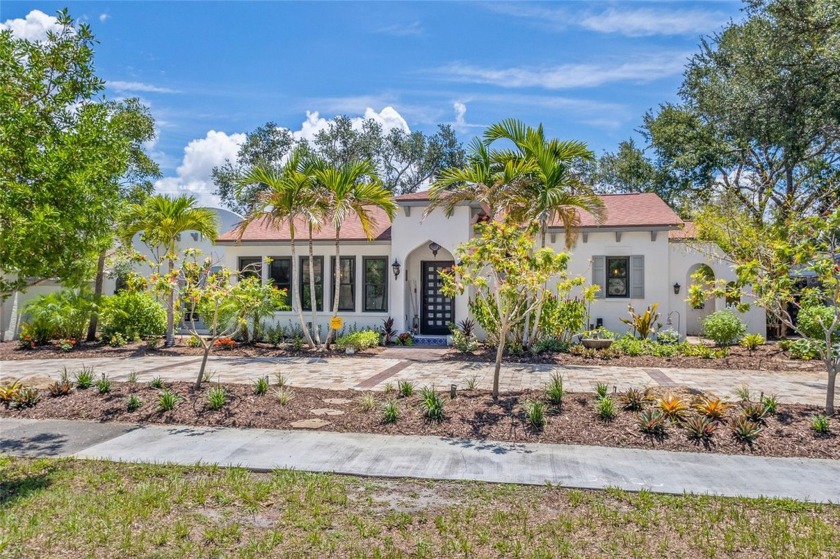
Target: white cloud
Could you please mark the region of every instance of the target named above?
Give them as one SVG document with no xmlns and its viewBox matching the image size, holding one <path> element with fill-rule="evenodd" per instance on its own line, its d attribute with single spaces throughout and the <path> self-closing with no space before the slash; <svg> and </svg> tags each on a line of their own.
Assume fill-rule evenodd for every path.
<svg viewBox="0 0 840 559">
<path fill-rule="evenodd" d="M 11 29 L 13 34 L 16 38 L 37 42 L 47 40 L 47 31 L 57 31 L 61 28 L 58 22 L 57 18 L 46 14 L 39 10 L 32 10 L 22 19 L 10 19 L 0 23 L 0 30 Z"/>
<path fill-rule="evenodd" d="M 211 176 L 213 167 L 222 165 L 226 159 L 234 160 L 241 144 L 245 141 L 246 137 L 245 133 L 236 133 L 228 135 L 224 132 L 212 130 L 203 138 L 190 141 L 184 149 L 184 156 L 181 164 L 176 170 L 177 177 L 168 177 L 158 180 L 155 185 L 157 191 L 173 195 L 190 194 L 195 196 L 201 205 L 219 206 L 219 199 L 211 193 L 215 190 Z"/>
<path fill-rule="evenodd" d="M 411 36 L 421 36 L 425 33 L 422 24 L 418 21 L 414 21 L 408 24 L 395 24 L 382 27 L 376 30 L 377 33 L 400 37 Z"/>
<path fill-rule="evenodd" d="M 106 83 L 109 88 L 119 92 L 138 92 L 161 93 L 178 93 L 178 91 L 172 89 L 139 82 L 122 81 L 118 80 L 113 80 Z"/>
<path fill-rule="evenodd" d="M 99 15 L 98 18 L 101 23 L 103 23 L 108 19 L 110 18 L 110 14 L 109 16 L 107 13 L 103 13 Z"/>
<path fill-rule="evenodd" d="M 459 133 L 467 133 L 472 128 L 483 128 L 487 125 L 481 124 L 474 124 L 466 122 L 466 117 L 467 107 L 465 103 L 459 101 L 453 102 L 453 107 L 455 114 L 455 119 L 451 126 Z"/>
<path fill-rule="evenodd" d="M 155 187 L 158 192 L 174 195 L 189 194 L 194 195 L 202 206 L 220 206 L 220 199 L 213 194 L 216 188 L 212 181 L 212 168 L 223 165 L 228 160 L 235 161 L 239 148 L 246 140 L 246 133 L 228 133 L 212 130 L 203 138 L 190 141 L 185 148 L 183 158 L 176 170 L 176 176 L 166 177 L 155 182 Z M 373 120 L 381 124 L 385 132 L 397 128 L 410 132 L 409 127 L 401 114 L 391 107 L 386 107 L 378 112 L 371 108 L 366 109 L 363 116 L 351 119 L 354 128 L 360 129 L 365 120 Z M 295 138 L 311 141 L 319 131 L 327 128 L 331 121 L 321 117 L 317 111 L 307 111 L 307 117 L 298 130 L 292 132 Z"/>
<path fill-rule="evenodd" d="M 548 67 L 531 67 L 485 68 L 457 63 L 437 69 L 434 73 L 441 77 L 450 81 L 487 84 L 508 88 L 518 88 L 535 87 L 547 89 L 565 89 L 600 86 L 607 83 L 629 81 L 639 83 L 645 83 L 667 76 L 679 74 L 683 69 L 687 55 L 682 53 L 653 55 L 638 61 L 613 64 L 600 63 L 576 64 L 566 64 Z"/>
</svg>

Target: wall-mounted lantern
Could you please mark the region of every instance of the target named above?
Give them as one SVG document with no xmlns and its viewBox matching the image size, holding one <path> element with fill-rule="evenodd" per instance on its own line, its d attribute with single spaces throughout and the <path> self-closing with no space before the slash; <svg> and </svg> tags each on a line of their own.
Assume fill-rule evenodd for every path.
<svg viewBox="0 0 840 559">
<path fill-rule="evenodd" d="M 440 245 L 434 242 L 431 242 L 428 246 L 428 247 L 432 252 L 435 258 L 437 254 L 441 247 Z"/>
<path fill-rule="evenodd" d="M 678 282 L 673 285 L 674 293 L 678 295 L 680 292 L 681 286 Z"/>
<path fill-rule="evenodd" d="M 392 272 L 393 270 L 395 280 L 397 279 L 400 273 L 401 267 L 401 265 L 397 259 L 395 258 L 394 262 L 392 264 Z"/>
</svg>

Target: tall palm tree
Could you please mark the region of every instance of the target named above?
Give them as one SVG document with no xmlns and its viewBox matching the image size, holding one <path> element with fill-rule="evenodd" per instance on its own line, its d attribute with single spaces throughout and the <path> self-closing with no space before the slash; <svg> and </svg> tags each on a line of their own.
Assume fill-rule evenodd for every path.
<svg viewBox="0 0 840 559">
<path fill-rule="evenodd" d="M 591 214 L 599 224 L 604 220 L 605 214 L 603 203 L 590 186 L 582 183 L 573 171 L 573 164 L 578 161 L 590 161 L 595 158 L 584 142 L 572 141 L 546 140 L 542 124 L 535 128 L 526 125 L 515 119 L 506 119 L 489 127 L 484 133 L 485 142 L 490 145 L 503 139 L 513 143 L 514 149 L 499 150 L 499 158 L 509 161 L 529 160 L 533 167 L 527 180 L 521 181 L 514 213 L 524 221 L 535 219 L 540 222 L 541 246 L 545 246 L 546 231 L 550 223 L 557 221 L 563 224 L 567 249 L 573 245 L 580 222 L 580 210 Z"/>
<path fill-rule="evenodd" d="M 249 225 L 258 220 L 263 220 L 275 228 L 279 228 L 288 223 L 290 234 L 290 242 L 292 265 L 293 307 L 297 312 L 301 328 L 304 334 L 305 340 L 311 350 L 316 347 L 304 317 L 300 289 L 295 287 L 299 264 L 296 255 L 296 222 L 302 220 L 308 224 L 317 219 L 317 212 L 313 212 L 313 200 L 312 177 L 305 172 L 300 150 L 293 152 L 281 171 L 268 166 L 256 166 L 245 176 L 238 181 L 237 188 L 242 189 L 258 183 L 265 185 L 256 200 L 255 205 L 238 227 L 238 235 L 240 240 Z"/>
<path fill-rule="evenodd" d="M 165 260 L 168 264 L 168 272 L 171 276 L 175 271 L 176 243 L 180 235 L 189 231 L 194 231 L 214 241 L 218 235 L 218 223 L 216 213 L 208 208 L 197 207 L 197 200 L 192 196 L 173 197 L 166 195 L 155 195 L 147 198 L 141 203 L 132 205 L 127 212 L 121 234 L 128 245 L 135 234 L 140 233 L 143 241 L 150 247 L 166 250 L 158 264 Z M 174 324 L 176 288 L 172 287 L 167 298 L 167 325 L 165 347 L 174 346 Z"/>
<path fill-rule="evenodd" d="M 384 188 L 378 176 L 376 166 L 370 161 L 356 162 L 340 166 L 331 165 L 322 160 L 312 162 L 310 168 L 314 179 L 324 193 L 329 220 L 335 228 L 335 260 L 333 284 L 334 290 L 332 316 L 338 316 L 340 296 L 340 232 L 343 224 L 352 214 L 357 217 L 368 240 L 372 240 L 377 221 L 372 211 L 375 207 L 383 210 L 390 221 L 395 215 L 397 206 L 390 191 Z M 326 343 L 327 348 L 335 333 L 334 329 L 330 328 Z"/>
<path fill-rule="evenodd" d="M 492 150 L 478 138 L 474 138 L 469 147 L 466 166 L 462 168 L 455 167 L 444 169 L 430 189 L 430 203 L 425 212 L 425 216 L 438 208 L 443 208 L 447 217 L 451 217 L 456 207 L 465 202 L 477 202 L 487 209 L 488 216 L 492 219 L 510 208 L 517 190 L 517 184 L 532 171 L 533 163 L 529 160 L 509 158 L 502 160 L 499 153 Z"/>
</svg>

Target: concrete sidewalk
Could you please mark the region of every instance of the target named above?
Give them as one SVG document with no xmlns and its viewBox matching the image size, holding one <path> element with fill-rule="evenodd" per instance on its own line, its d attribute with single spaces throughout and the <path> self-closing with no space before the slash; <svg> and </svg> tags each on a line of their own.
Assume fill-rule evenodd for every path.
<svg viewBox="0 0 840 559">
<path fill-rule="evenodd" d="M 630 491 L 648 490 L 661 493 L 691 493 L 729 496 L 789 498 L 808 501 L 840 503 L 840 461 L 812 459 L 754 457 L 565 445 L 503 443 L 414 436 L 393 436 L 343 433 L 167 426 L 138 426 L 67 421 L 5 420 L 0 425 L 0 452 L 11 454 L 61 456 L 146 463 L 207 464 L 245 467 L 256 470 L 283 468 L 376 477 L 403 477 L 444 480 L 474 480 L 535 485 L 549 483 L 568 487 L 597 489 L 615 486 Z"/>
<path fill-rule="evenodd" d="M 492 386 L 493 364 L 440 359 L 430 350 L 390 349 L 375 357 L 269 357 L 255 358 L 215 355 L 210 358 L 208 369 L 214 381 L 251 384 L 257 377 L 282 373 L 291 386 L 330 389 L 383 390 L 388 383 L 394 386 L 401 380 L 411 380 L 416 386 L 433 385 L 447 388 L 453 383 L 464 389 L 474 379 L 477 388 L 488 389 Z M 504 363 L 499 386 L 503 392 L 543 388 L 553 373 L 561 374 L 568 391 L 592 391 L 596 383 L 604 383 L 621 391 L 629 388 L 682 386 L 728 399 L 732 397 L 736 387 L 746 383 L 753 392 L 778 395 L 782 403 L 824 405 L 827 373 L 819 371 L 794 370 L 781 372 L 771 371 L 622 367 L 594 363 L 590 365 L 549 365 Z M 157 375 L 168 381 L 194 381 L 199 369 L 201 357 L 156 356 L 150 357 L 0 361 L 0 382 L 19 378 L 26 384 L 45 387 L 57 379 L 65 367 L 72 373 L 84 365 L 95 367 L 95 372 L 108 374 L 113 380 L 124 381 L 133 371 L 140 382 L 147 382 Z"/>
</svg>

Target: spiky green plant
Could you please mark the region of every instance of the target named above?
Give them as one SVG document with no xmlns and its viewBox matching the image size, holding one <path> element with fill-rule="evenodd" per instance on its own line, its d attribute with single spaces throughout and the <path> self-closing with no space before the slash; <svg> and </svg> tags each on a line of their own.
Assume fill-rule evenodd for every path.
<svg viewBox="0 0 840 559">
<path fill-rule="evenodd" d="M 254 393 L 259 396 L 267 394 L 269 386 L 269 381 L 268 376 L 264 376 L 257 379 L 254 383 Z"/>
<path fill-rule="evenodd" d="M 557 406 L 561 406 L 565 393 L 562 376 L 556 373 L 551 376 L 551 377 L 546 386 L 546 397 L 551 404 Z"/>
<path fill-rule="evenodd" d="M 596 412 L 600 419 L 607 421 L 611 421 L 616 417 L 617 413 L 614 401 L 611 397 L 605 396 L 604 398 L 599 398 L 596 404 Z"/>
<path fill-rule="evenodd" d="M 524 410 L 527 423 L 534 429 L 538 431 L 543 429 L 547 422 L 544 403 L 537 400 L 530 400 L 525 402 L 524 406 Z"/>
<path fill-rule="evenodd" d="M 384 405 L 383 420 L 384 423 L 394 423 L 398 420 L 399 414 L 398 406 L 395 401 L 389 401 Z"/>
<path fill-rule="evenodd" d="M 170 411 L 174 409 L 178 402 L 180 398 L 173 392 L 167 389 L 163 389 L 160 393 L 158 397 L 158 409 L 161 411 Z"/>
<path fill-rule="evenodd" d="M 225 390 L 221 386 L 211 387 L 208 392 L 207 397 L 207 405 L 212 410 L 218 410 L 224 407 L 227 401 Z"/>
</svg>

